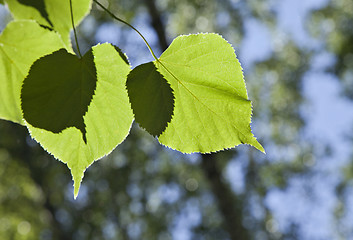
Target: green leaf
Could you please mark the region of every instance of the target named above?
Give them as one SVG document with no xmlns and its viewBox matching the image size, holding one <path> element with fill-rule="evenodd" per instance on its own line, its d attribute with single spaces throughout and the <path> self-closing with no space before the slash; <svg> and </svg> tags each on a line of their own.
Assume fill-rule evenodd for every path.
<svg viewBox="0 0 353 240">
<path fill-rule="evenodd" d="M 174 115 L 167 128 L 159 138 L 160 143 L 185 153 L 198 152 L 205 153 L 214 152 L 242 144 L 249 144 L 264 152 L 263 148 L 252 135 L 250 127 L 252 110 L 251 103 L 248 99 L 242 69 L 230 44 L 220 36 L 216 34 L 199 34 L 195 35 L 181 36 L 175 39 L 169 47 L 155 63 L 158 69 L 170 84 L 174 92 L 175 100 Z"/>
<path fill-rule="evenodd" d="M 48 16 L 48 13 L 47 13 L 44 0 L 18 0 L 21 4 L 33 7 L 38 10 L 42 17 L 52 26 L 52 24 Z"/>
<path fill-rule="evenodd" d="M 34 61 L 43 56 L 59 49 L 63 47 L 64 45 L 59 35 L 54 32 L 50 31 L 39 26 L 36 22 L 27 20 L 25 21 L 15 21 L 9 23 L 0 36 L 0 114 L 0 118 L 18 123 L 23 124 L 22 115 L 20 104 L 20 94 L 22 82 Z"/>
<path fill-rule="evenodd" d="M 40 24 L 52 28 L 58 32 L 61 36 L 64 42 L 67 49 L 71 49 L 70 34 L 72 27 L 69 0 L 40 0 L 40 1 L 45 3 L 45 8 L 41 7 L 34 7 L 35 4 L 21 4 L 21 2 L 30 1 L 30 2 L 39 1 L 39 0 L 5 0 L 9 8 L 11 13 L 15 19 L 29 19 L 36 20 Z M 78 25 L 83 18 L 88 14 L 91 8 L 92 2 L 91 0 L 72 0 L 75 25 Z M 44 9 L 48 16 L 46 21 L 45 14 L 43 18 L 43 13 Z M 38 3 L 35 5 L 38 6 Z"/>
<path fill-rule="evenodd" d="M 69 53 L 65 49 L 61 49 L 36 61 L 32 66 L 26 79 L 24 80 L 21 93 L 22 107 L 24 119 L 30 124 L 35 127 L 58 133 L 69 127 L 75 127 L 81 131 L 84 142 L 86 143 L 86 131 L 83 117 L 86 113 L 93 96 L 96 87 L 97 75 L 92 52 L 92 48 L 80 59 L 74 55 Z"/>
<path fill-rule="evenodd" d="M 76 198 L 85 171 L 94 161 L 108 154 L 120 143 L 125 139 L 129 132 L 133 119 L 133 115 L 129 101 L 126 86 L 126 79 L 130 71 L 130 67 L 111 44 L 103 44 L 92 47 L 97 74 L 97 83 L 95 93 L 86 113 L 84 117 L 84 122 L 86 126 L 87 145 L 83 140 L 80 130 L 73 127 L 67 128 L 58 134 L 38 128 L 36 128 L 27 123 L 26 124 L 33 138 L 41 144 L 43 148 L 66 164 L 70 168 L 74 183 L 74 193 Z"/>
<path fill-rule="evenodd" d="M 148 62 L 150 63 L 143 64 L 133 69 L 128 76 L 127 83 L 127 88 L 132 108 L 137 122 L 151 134 L 158 137 L 166 128 L 172 117 L 174 104 L 174 99 L 172 90 L 170 86 L 161 74 L 157 70 L 153 62 Z"/>
<path fill-rule="evenodd" d="M 37 21 L 40 25 L 51 27 L 50 23 L 45 19 L 37 9 L 32 6 L 28 4 L 23 4 L 18 0 L 4 0 L 8 7 L 12 16 L 13 16 L 15 20 L 33 20 Z"/>
</svg>

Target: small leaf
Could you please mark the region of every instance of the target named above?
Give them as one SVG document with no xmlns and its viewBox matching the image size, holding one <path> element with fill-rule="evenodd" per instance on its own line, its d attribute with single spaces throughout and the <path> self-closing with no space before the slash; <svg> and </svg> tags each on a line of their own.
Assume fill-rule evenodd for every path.
<svg viewBox="0 0 353 240">
<path fill-rule="evenodd" d="M 81 131 L 74 127 L 66 128 L 59 134 L 48 131 L 32 126 L 27 122 L 26 124 L 32 137 L 41 144 L 41 146 L 58 159 L 67 164 L 71 172 L 74 182 L 74 195 L 77 196 L 79 189 L 85 170 L 95 161 L 110 153 L 113 149 L 125 139 L 129 132 L 133 120 L 133 116 L 126 88 L 126 80 L 131 68 L 121 56 L 111 44 L 103 44 L 92 47 L 92 51 L 97 74 L 96 88 L 95 93 L 86 113 L 83 118 L 86 129 L 87 144 L 83 140 Z"/>
<path fill-rule="evenodd" d="M 5 0 L 9 8 L 12 15 L 16 20 L 25 19 L 29 19 L 37 21 L 40 24 L 54 29 L 61 37 L 67 49 L 71 49 L 70 32 L 72 29 L 71 17 L 70 8 L 70 4 L 69 0 Z M 73 13 L 75 25 L 78 25 L 82 20 L 89 12 L 91 8 L 92 4 L 92 0 L 72 0 L 73 9 Z M 20 4 L 25 2 L 28 4 Z M 43 3 L 45 7 L 43 9 Z"/>
<path fill-rule="evenodd" d="M 45 129 L 54 133 L 58 133 L 67 128 L 71 127 L 75 127 L 81 131 L 85 143 L 87 142 L 86 137 L 86 131 L 83 117 L 86 113 L 93 96 L 97 81 L 96 70 L 93 57 L 92 50 L 89 51 L 80 59 L 74 55 L 69 53 L 65 49 L 61 49 L 36 61 L 32 66 L 23 84 L 21 93 L 22 107 L 24 119 L 34 127 Z"/>
<path fill-rule="evenodd" d="M 11 14 L 15 20 L 34 20 L 38 23 L 43 26 L 52 27 L 45 17 L 43 16 L 39 10 L 29 4 L 24 4 L 22 3 L 18 0 L 4 0 L 4 1 L 7 5 L 9 9 Z M 23 2 L 28 2 L 25 0 L 23 0 Z M 49 20 L 49 15 L 48 18 Z"/>
<path fill-rule="evenodd" d="M 47 21 L 52 27 L 52 24 L 50 20 L 47 12 L 45 6 L 45 1 L 43 0 L 18 0 L 21 4 L 33 7 L 38 10 L 43 18 L 47 20 Z"/>
<path fill-rule="evenodd" d="M 47 11 L 51 20 L 53 24 L 54 29 L 62 36 L 63 40 L 67 47 L 67 48 L 71 47 L 70 34 L 71 29 L 72 31 L 72 26 L 70 10 L 70 4 L 69 0 L 45 0 L 46 6 Z M 78 26 L 85 16 L 90 12 L 92 4 L 92 0 L 72 0 L 72 7 L 75 25 Z"/>
<path fill-rule="evenodd" d="M 133 69 L 128 76 L 127 83 L 127 88 L 130 100 L 136 121 L 152 135 L 157 136 L 161 134 L 166 128 L 172 117 L 174 104 L 174 99 L 172 90 L 170 86 L 161 74 L 157 70 L 153 62 L 148 62 L 150 63 L 143 64 Z"/>
<path fill-rule="evenodd" d="M 22 82 L 34 61 L 43 56 L 59 49 L 63 47 L 64 45 L 59 35 L 52 31 L 50 31 L 39 26 L 35 21 L 23 20 L 21 21 L 13 21 L 8 24 L 0 36 L 0 115 L 0 119 L 10 120 L 17 123 L 24 124 L 20 104 L 20 95 Z"/>
<path fill-rule="evenodd" d="M 172 87 L 175 98 L 174 116 L 168 126 L 159 138 L 160 143 L 185 153 L 197 152 L 206 153 L 213 152 L 233 147 L 240 144 L 250 144 L 261 151 L 265 151 L 251 133 L 250 125 L 252 108 L 251 103 L 248 99 L 245 83 L 243 79 L 242 69 L 230 44 L 217 34 L 196 34 L 198 35 L 181 36 L 175 39 L 169 47 L 155 63 L 158 69 Z"/>
</svg>

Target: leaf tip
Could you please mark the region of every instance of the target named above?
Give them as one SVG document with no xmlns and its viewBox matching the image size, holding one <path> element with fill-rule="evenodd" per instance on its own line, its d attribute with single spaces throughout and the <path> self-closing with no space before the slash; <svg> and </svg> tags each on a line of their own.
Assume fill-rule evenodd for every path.
<svg viewBox="0 0 353 240">
<path fill-rule="evenodd" d="M 74 187 L 74 200 L 76 200 L 78 196 L 79 188 L 81 186 L 76 187 L 78 188 Z"/>
<path fill-rule="evenodd" d="M 72 173 L 74 184 L 73 183 L 74 191 L 74 199 L 76 200 L 78 196 L 79 191 L 83 177 L 83 171 L 81 174 L 77 174 L 72 171 Z"/>
<path fill-rule="evenodd" d="M 257 141 L 255 142 L 258 144 L 251 145 L 260 151 L 264 154 L 266 154 L 266 152 L 262 145 Z"/>
</svg>

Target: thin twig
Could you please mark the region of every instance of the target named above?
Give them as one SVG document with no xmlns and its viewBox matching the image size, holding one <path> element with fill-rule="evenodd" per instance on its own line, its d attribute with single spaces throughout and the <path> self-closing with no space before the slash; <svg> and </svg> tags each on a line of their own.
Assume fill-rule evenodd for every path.
<svg viewBox="0 0 353 240">
<path fill-rule="evenodd" d="M 73 12 L 72 4 L 72 0 L 69 0 L 70 4 L 71 19 L 72 25 L 74 31 L 74 35 L 77 49 L 78 53 L 80 57 L 81 59 L 82 57 L 79 46 L 78 41 L 76 30 L 74 21 Z"/>
<path fill-rule="evenodd" d="M 100 3 L 96 0 L 92 0 L 98 5 L 105 11 L 113 18 L 118 21 L 123 23 L 133 29 L 133 30 L 139 34 L 139 35 L 143 40 L 151 53 L 153 57 L 156 61 L 159 61 L 155 54 L 154 53 L 151 47 L 143 35 L 134 27 L 130 24 L 116 16 Z"/>
</svg>

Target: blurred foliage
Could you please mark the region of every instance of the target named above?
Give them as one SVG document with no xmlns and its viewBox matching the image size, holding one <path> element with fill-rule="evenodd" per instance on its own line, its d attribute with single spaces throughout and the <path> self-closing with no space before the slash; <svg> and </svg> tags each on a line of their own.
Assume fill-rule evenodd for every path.
<svg viewBox="0 0 353 240">
<path fill-rule="evenodd" d="M 2 193 L 0 197 L 0 239 L 34 239 L 39 235 L 43 228 L 47 227 L 48 214 L 43 206 L 43 195 L 40 189 L 32 180 L 28 169 L 20 164 L 18 161 L 13 161 L 6 149 L 0 149 L 0 163 L 1 167 L 0 172 L 0 192 Z"/>
<path fill-rule="evenodd" d="M 310 140 L 303 137 L 301 132 L 305 123 L 300 109 L 305 100 L 302 95 L 303 77 L 310 67 L 310 61 L 316 51 L 301 48 L 295 44 L 291 37 L 279 32 L 275 13 L 268 1 L 206 0 L 155 0 L 166 29 L 168 42 L 179 34 L 202 32 L 219 32 L 238 49 L 246 34 L 245 23 L 250 19 L 257 19 L 267 27 L 272 36 L 273 50 L 270 56 L 245 70 L 247 88 L 254 107 L 253 128 L 271 158 L 247 147 L 241 147 L 215 155 L 214 164 L 220 175 L 210 172 L 200 155 L 182 155 L 159 145 L 155 139 L 134 125 L 130 137 L 111 154 L 87 169 L 77 201 L 73 200 L 71 176 L 64 166 L 46 153 L 29 137 L 25 128 L 0 120 L 0 239 L 172 239 L 175 232 L 187 239 L 232 239 L 228 227 L 238 227 L 232 222 L 228 222 L 215 186 L 220 183 L 225 188 L 224 195 L 235 209 L 237 216 L 249 235 L 240 239 L 301 239 L 299 222 L 292 222 L 290 228 L 285 231 L 279 229 L 270 208 L 265 203 L 265 198 L 273 189 L 287 189 L 292 179 L 309 179 L 316 174 L 311 169 L 318 163 Z M 336 64 L 328 69 L 339 76 L 345 87 L 346 94 L 353 98 L 353 36 L 353 4 L 351 0 L 333 0 L 326 7 L 315 12 L 308 20 L 308 28 L 315 38 L 327 40 L 325 48 L 336 56 Z M 111 20 L 106 14 L 94 5 L 92 13 L 79 27 L 79 38 L 84 50 L 98 41 L 97 31 L 107 24 L 113 25 L 118 32 L 116 42 L 133 58 L 138 59 L 143 42 L 136 43 L 129 35 L 130 30 Z M 104 0 L 103 4 L 124 19 L 141 27 L 141 18 L 147 29 L 150 19 L 147 5 L 150 0 L 141 1 L 125 0 Z M 339 198 L 335 213 L 339 223 L 343 221 L 352 187 L 352 169 L 345 168 L 344 173 L 345 178 L 336 190 Z M 234 165 L 239 166 L 238 184 L 226 172 Z M 157 40 L 151 36 L 153 47 L 158 46 Z"/>
<path fill-rule="evenodd" d="M 311 29 L 314 34 L 319 37 L 326 40 L 327 49 L 335 55 L 336 59 L 336 64 L 331 69 L 327 69 L 338 75 L 344 86 L 345 94 L 349 97 L 353 99 L 353 23 L 353 2 L 349 0 L 332 0 L 325 8 L 315 12 L 312 16 L 312 20 Z"/>
<path fill-rule="evenodd" d="M 315 35 L 325 40 L 326 49 L 335 57 L 335 63 L 326 70 L 337 75 L 343 86 L 344 94 L 351 99 L 353 99 L 353 15 L 353 2 L 349 0 L 333 0 L 324 8 L 314 12 L 311 18 L 310 30 Z M 350 209 L 353 185 L 353 155 L 349 165 L 342 167 L 342 176 L 343 180 L 336 186 L 336 193 L 339 200 L 337 204 L 335 213 L 338 227 L 342 232 L 352 231 L 347 228 L 347 213 Z M 347 133 L 347 137 L 349 137 L 352 143 L 352 134 Z M 345 237 L 341 235 L 341 239 L 344 239 Z"/>
<path fill-rule="evenodd" d="M 191 156 L 186 159 L 182 154 L 178 154 L 162 148 L 148 135 L 134 126 L 128 140 L 112 154 L 101 160 L 99 166 L 92 165 L 88 170 L 77 201 L 73 200 L 72 191 L 72 183 L 68 172 L 63 165 L 51 158 L 43 151 L 27 136 L 24 128 L 2 121 L 1 126 L 1 139 L 6 141 L 1 143 L 1 187 L 2 191 L 1 206 L 2 226 L 0 230 L 0 236 L 7 236 L 1 239 L 24 239 L 7 237 L 30 233 L 25 239 L 52 239 L 171 239 L 170 229 L 186 216 L 193 210 L 197 210 L 201 215 L 192 216 L 194 220 L 193 227 L 196 234 L 207 235 L 207 239 L 214 239 L 218 236 L 227 236 L 226 232 L 221 228 L 222 220 L 214 203 L 214 199 L 207 184 L 207 180 L 200 170 L 197 164 L 200 160 L 198 156 Z M 16 133 L 16 140 L 12 143 L 8 141 L 11 133 Z M 17 151 L 20 145 L 24 151 Z M 20 227 L 24 224 L 25 231 Z"/>
</svg>

